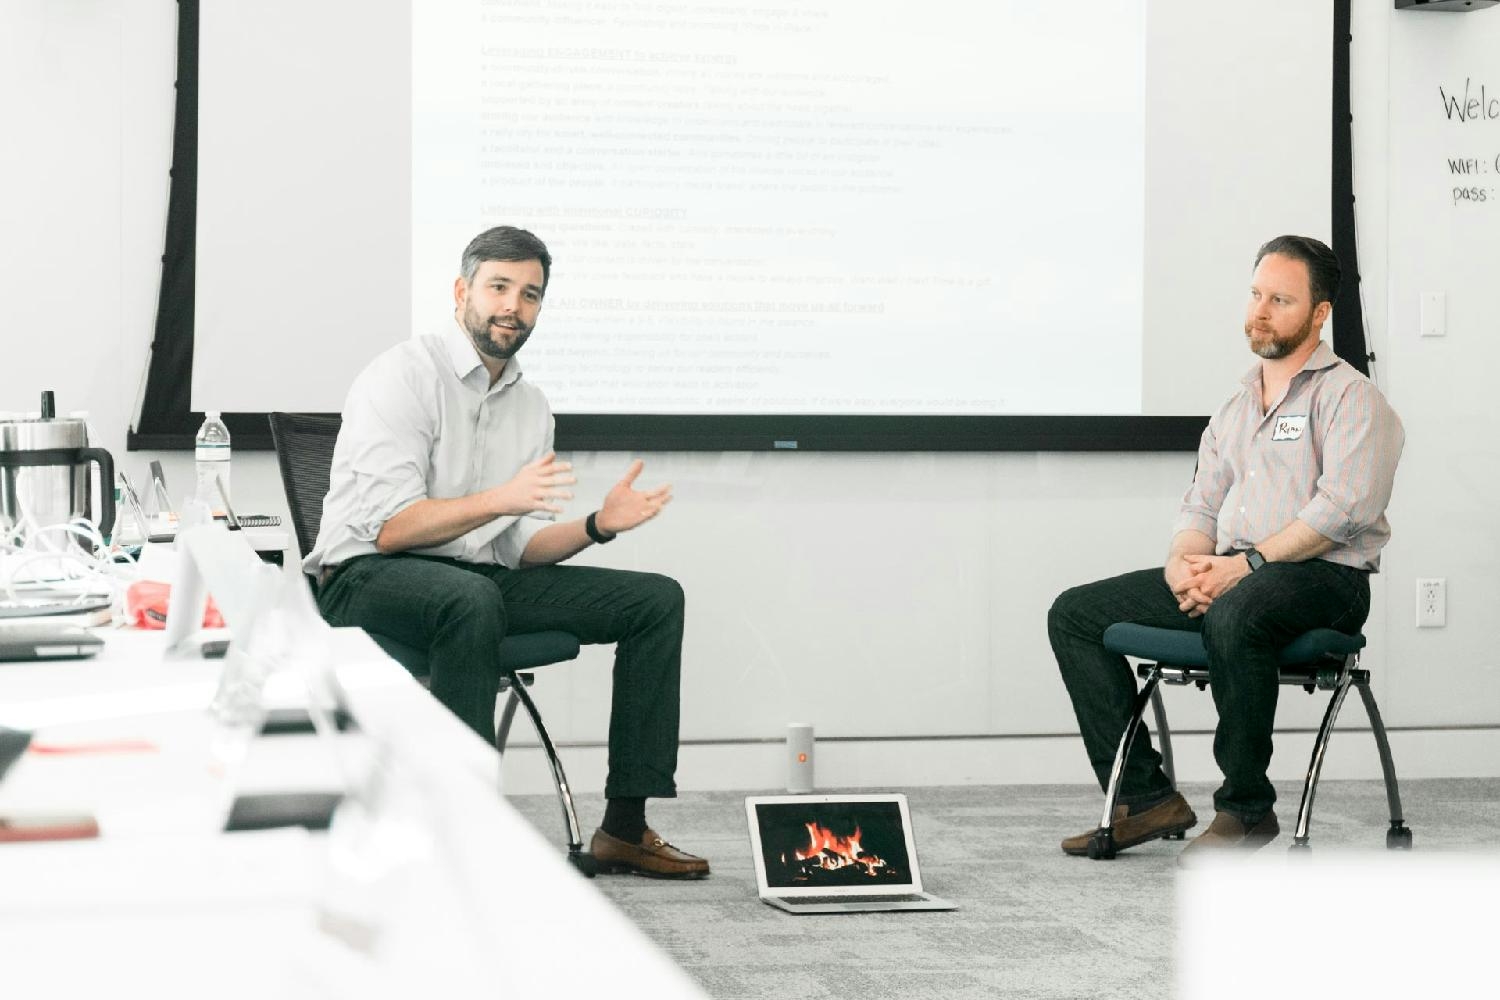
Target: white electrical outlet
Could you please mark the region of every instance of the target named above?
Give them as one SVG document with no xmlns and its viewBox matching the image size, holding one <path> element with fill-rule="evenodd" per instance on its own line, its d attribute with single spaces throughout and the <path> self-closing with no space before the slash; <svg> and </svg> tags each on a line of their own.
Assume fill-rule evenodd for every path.
<svg viewBox="0 0 1500 1000">
<path fill-rule="evenodd" d="M 1416 624 L 1418 628 L 1446 627 L 1446 580 L 1442 578 L 1417 579 L 1417 597 Z"/>
</svg>

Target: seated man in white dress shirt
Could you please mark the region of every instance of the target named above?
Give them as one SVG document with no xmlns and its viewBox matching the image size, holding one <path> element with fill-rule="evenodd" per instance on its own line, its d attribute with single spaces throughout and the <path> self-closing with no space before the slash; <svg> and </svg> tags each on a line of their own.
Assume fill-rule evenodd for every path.
<svg viewBox="0 0 1500 1000">
<path fill-rule="evenodd" d="M 589 643 L 615 643 L 605 816 L 590 845 L 601 869 L 669 878 L 702 878 L 710 871 L 706 861 L 676 849 L 647 826 L 644 799 L 675 796 L 684 600 L 681 586 L 664 575 L 560 564 L 591 544 L 604 544 L 656 517 L 671 498 L 670 486 L 637 489 L 638 459 L 587 518 L 556 522 L 575 477 L 553 452 L 554 419 L 543 393 L 524 378 L 516 356 L 537 322 L 550 275 L 551 257 L 542 241 L 526 230 L 500 226 L 480 234 L 465 249 L 454 288 L 455 318 L 437 333 L 411 339 L 380 354 L 356 379 L 346 399 L 318 541 L 303 568 L 320 580 L 318 602 L 325 617 L 335 625 L 358 626 L 430 652 L 432 694 L 487 740 L 493 741 L 500 641 L 505 635 L 558 629 Z"/>
</svg>

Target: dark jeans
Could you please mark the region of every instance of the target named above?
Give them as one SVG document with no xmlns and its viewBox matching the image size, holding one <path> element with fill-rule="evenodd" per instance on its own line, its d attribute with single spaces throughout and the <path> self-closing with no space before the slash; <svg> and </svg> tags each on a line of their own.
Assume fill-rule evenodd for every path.
<svg viewBox="0 0 1500 1000">
<path fill-rule="evenodd" d="M 479 734 L 492 743 L 499 681 L 498 648 L 504 635 L 554 630 L 568 631 L 585 643 L 615 643 L 606 797 L 674 797 L 678 742 L 681 649 L 684 624 L 684 593 L 676 581 L 662 575 L 580 566 L 542 566 L 516 569 L 404 554 L 360 556 L 341 565 L 317 596 L 323 616 L 333 625 L 356 626 L 430 652 L 430 692 Z"/>
<path fill-rule="evenodd" d="M 1219 716 L 1213 751 L 1225 780 L 1214 796 L 1214 808 L 1254 822 L 1275 803 L 1275 791 L 1267 777 L 1278 692 L 1276 651 L 1301 633 L 1321 626 L 1356 634 L 1368 615 L 1371 598 L 1367 573 L 1317 559 L 1296 563 L 1270 563 L 1249 575 L 1215 601 L 1204 615 L 1195 619 L 1180 611 L 1159 566 L 1070 589 L 1057 598 L 1048 615 L 1049 637 L 1080 726 L 1088 756 L 1102 787 L 1106 787 L 1119 741 L 1131 715 L 1137 686 L 1125 657 L 1105 651 L 1101 638 L 1107 626 L 1119 622 L 1202 632 L 1208 653 L 1211 690 Z M 1144 726 L 1133 743 L 1122 777 L 1120 803 L 1131 804 L 1156 800 L 1171 788 Z"/>
</svg>

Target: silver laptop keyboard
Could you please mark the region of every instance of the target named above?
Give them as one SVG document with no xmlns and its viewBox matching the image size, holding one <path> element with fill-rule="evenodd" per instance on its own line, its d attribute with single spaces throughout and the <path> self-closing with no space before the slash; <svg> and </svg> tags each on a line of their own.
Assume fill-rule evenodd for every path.
<svg viewBox="0 0 1500 1000">
<path fill-rule="evenodd" d="M 785 902 L 791 905 L 815 905 L 861 903 L 894 903 L 927 902 L 931 898 L 923 894 L 906 893 L 908 894 L 876 895 L 848 895 L 780 897 Z"/>
</svg>

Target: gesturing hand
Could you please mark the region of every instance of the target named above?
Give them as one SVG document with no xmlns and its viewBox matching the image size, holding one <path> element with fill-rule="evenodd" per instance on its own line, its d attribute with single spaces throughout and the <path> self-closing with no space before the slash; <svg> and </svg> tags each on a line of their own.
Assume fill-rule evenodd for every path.
<svg viewBox="0 0 1500 1000">
<path fill-rule="evenodd" d="M 561 512 L 562 507 L 552 501 L 572 500 L 572 492 L 563 488 L 574 484 L 577 480 L 571 473 L 571 463 L 557 461 L 554 453 L 549 453 L 523 466 L 511 480 L 493 489 L 501 515 L 522 515 L 536 511 Z"/>
<path fill-rule="evenodd" d="M 671 499 L 671 484 L 664 484 L 647 491 L 638 491 L 633 485 L 643 469 L 644 461 L 637 459 L 630 466 L 622 479 L 613 486 L 606 496 L 595 520 L 597 527 L 606 533 L 615 534 L 630 530 L 655 517 Z"/>
</svg>

